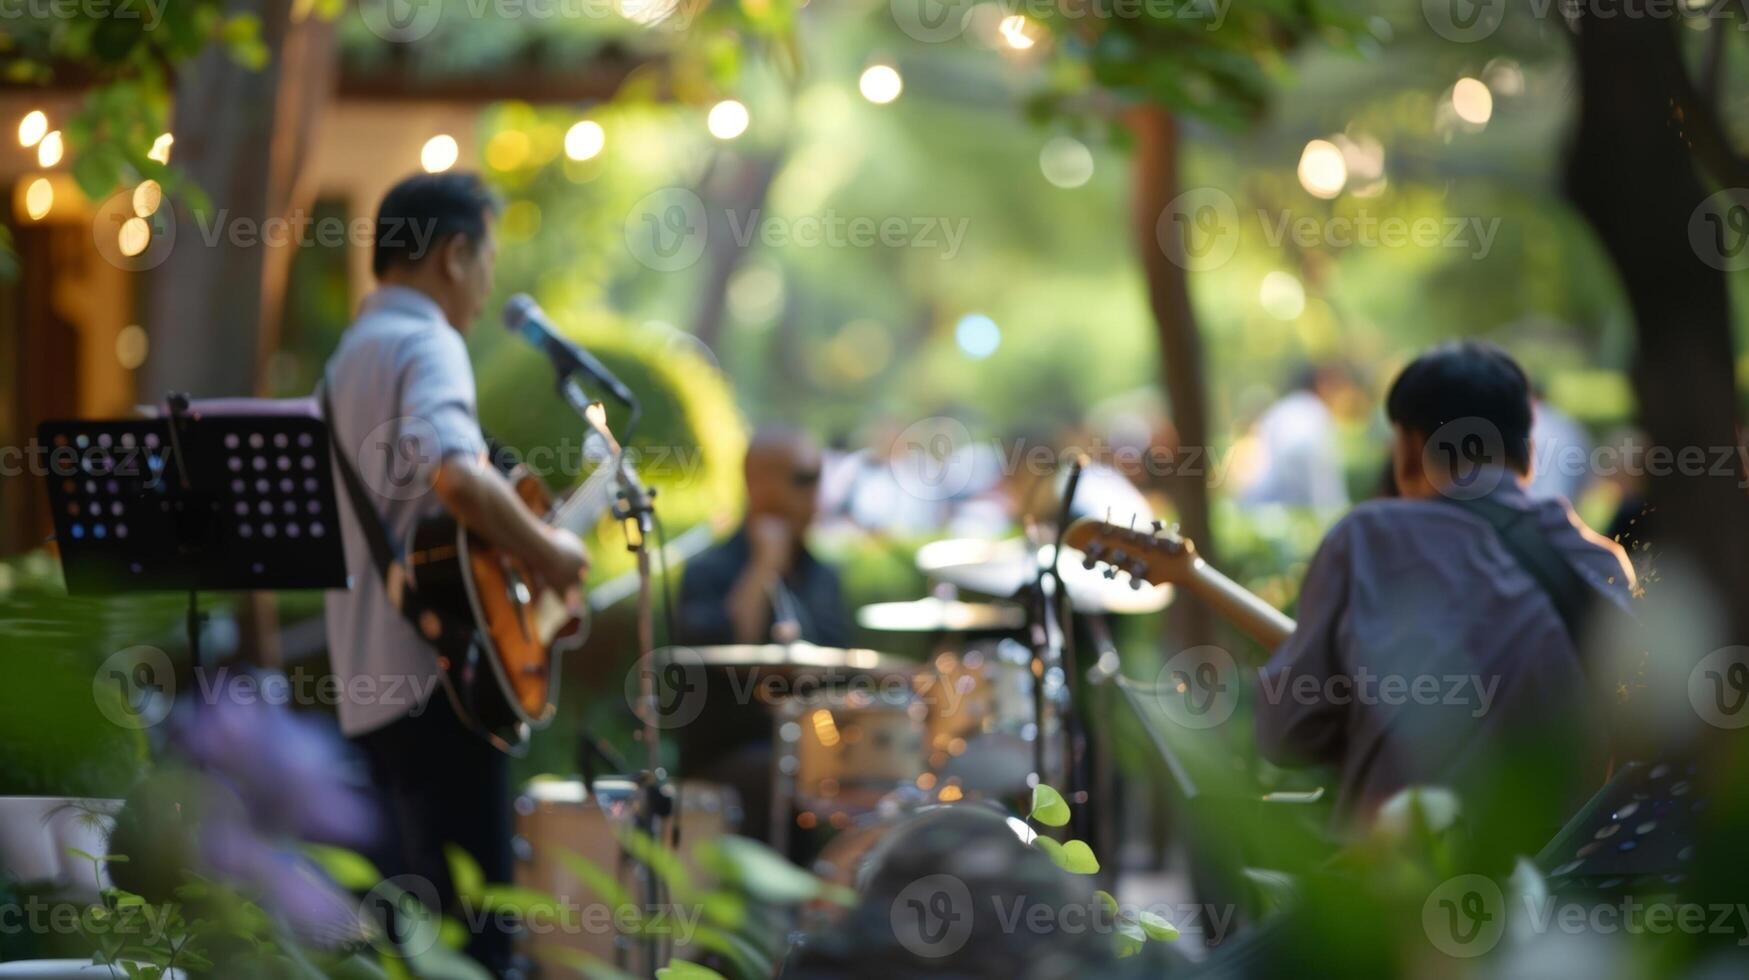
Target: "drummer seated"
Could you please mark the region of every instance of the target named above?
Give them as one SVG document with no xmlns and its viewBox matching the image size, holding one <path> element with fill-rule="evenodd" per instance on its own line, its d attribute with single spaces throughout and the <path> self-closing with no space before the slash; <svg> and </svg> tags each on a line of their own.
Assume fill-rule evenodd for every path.
<svg viewBox="0 0 1749 980">
<path fill-rule="evenodd" d="M 803 433 L 788 429 L 762 428 L 754 435 L 745 460 L 748 516 L 736 534 L 688 562 L 682 584 L 675 642 L 689 646 L 807 642 L 826 647 L 848 647 L 851 633 L 837 573 L 814 557 L 805 546 L 805 536 L 814 519 L 822 461 L 820 447 Z M 771 719 L 761 707 L 748 701 L 753 679 L 715 670 L 708 672 L 699 717 L 672 733 L 679 747 L 681 769 L 691 777 L 727 784 L 738 789 L 745 816 L 742 832 L 764 838 L 771 818 Z"/>
<path fill-rule="evenodd" d="M 820 446 L 800 430 L 765 426 L 755 434 L 744 461 L 748 515 L 734 535 L 688 562 L 681 589 L 677 642 L 691 646 L 805 641 L 819 646 L 844 647 L 850 644 L 850 626 L 837 573 L 814 557 L 805 546 L 805 537 L 815 517 L 822 462 Z"/>
</svg>

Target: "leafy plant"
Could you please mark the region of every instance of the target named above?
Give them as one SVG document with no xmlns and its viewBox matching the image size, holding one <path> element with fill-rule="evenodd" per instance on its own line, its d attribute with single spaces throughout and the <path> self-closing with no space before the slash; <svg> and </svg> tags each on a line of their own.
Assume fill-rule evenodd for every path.
<svg viewBox="0 0 1749 980">
<path fill-rule="evenodd" d="M 668 897 L 659 909 L 640 905 L 632 891 L 611 872 L 576 854 L 561 852 L 560 859 L 595 902 L 607 908 L 618 933 L 629 938 L 688 943 L 687 954 L 708 964 L 675 958 L 656 975 L 677 980 L 724 976 L 746 980 L 771 977 L 784 950 L 787 918 L 799 907 L 815 901 L 850 906 L 855 896 L 801 869 L 764 844 L 734 835 L 699 844 L 690 856 L 701 876 L 688 862 L 640 830 L 626 829 L 619 833 L 619 843 L 633 858 L 653 869 Z M 485 882 L 477 865 L 462 850 L 450 849 L 452 876 L 462 900 L 486 911 L 510 910 L 524 919 L 539 917 L 570 930 L 581 927 L 576 906 L 544 891 Z M 621 980 L 625 975 L 611 965 L 570 948 L 539 949 L 536 956 L 559 961 L 588 977 Z M 695 926 L 685 931 L 677 925 L 682 917 L 662 913 L 684 908 L 698 913 Z"/>
<path fill-rule="evenodd" d="M 1179 936 L 1178 928 L 1156 913 L 1137 909 L 1126 909 L 1107 891 L 1099 890 L 1095 894 L 1116 924 L 1116 947 L 1119 958 L 1137 955 L 1149 940 L 1174 942 Z M 1100 873 L 1100 865 L 1090 846 L 1079 838 L 1060 842 L 1036 830 L 1029 844 L 1048 855 L 1057 866 L 1070 874 L 1093 875 Z M 1057 789 L 1041 782 L 1034 787 L 1028 821 L 1049 830 L 1068 826 L 1072 816 L 1068 803 Z"/>
</svg>

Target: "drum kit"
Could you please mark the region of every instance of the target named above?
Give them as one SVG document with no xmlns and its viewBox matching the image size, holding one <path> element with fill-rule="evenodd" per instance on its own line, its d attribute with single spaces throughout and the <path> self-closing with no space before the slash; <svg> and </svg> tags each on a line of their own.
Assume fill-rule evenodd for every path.
<svg viewBox="0 0 1749 980">
<path fill-rule="evenodd" d="M 862 606 L 856 619 L 867 632 L 929 636 L 932 653 L 924 662 L 867 649 L 833 649 L 804 644 L 662 648 L 652 653 L 643 738 L 654 740 L 678 724 L 661 724 L 658 709 L 685 724 L 685 695 L 710 688 L 736 691 L 734 711 L 761 712 L 771 733 L 770 782 L 745 792 L 769 792 L 768 825 L 740 827 L 741 796 L 732 788 L 682 780 L 670 823 L 680 826 L 675 847 L 683 858 L 700 841 L 734 831 L 754 836 L 832 880 L 854 881 L 859 860 L 902 819 L 928 806 L 986 799 L 1023 809 L 1032 786 L 1042 781 L 1065 790 L 1072 802 L 1090 800 L 1085 733 L 1074 716 L 1074 664 L 1065 660 L 1064 628 L 1056 614 L 1065 604 L 1083 618 L 1162 611 L 1173 599 L 1170 586 L 1137 588 L 1084 567 L 1079 553 L 1015 541 L 948 540 L 926 545 L 916 558 L 933 591 L 922 599 Z M 596 781 L 593 794 L 578 782 L 533 784 L 517 805 L 519 883 L 586 902 L 589 889 L 556 855 L 564 841 L 596 840 L 606 867 L 617 867 L 628 886 L 634 881 L 605 830 L 631 825 L 638 786 L 621 779 Z M 584 951 L 614 962 L 612 937 L 583 936 Z M 618 963 L 634 968 L 640 954 L 620 939 Z"/>
</svg>

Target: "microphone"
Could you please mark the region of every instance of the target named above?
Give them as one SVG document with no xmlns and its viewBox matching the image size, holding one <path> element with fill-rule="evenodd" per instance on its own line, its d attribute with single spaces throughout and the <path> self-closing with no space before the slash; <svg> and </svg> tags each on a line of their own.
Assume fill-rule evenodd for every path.
<svg viewBox="0 0 1749 980">
<path fill-rule="evenodd" d="M 524 292 L 510 298 L 503 311 L 503 322 L 508 329 L 545 353 L 552 362 L 562 379 L 574 373 L 580 373 L 602 387 L 616 400 L 629 407 L 636 408 L 637 399 L 630 389 L 585 349 L 562 337 L 535 301 Z"/>
</svg>

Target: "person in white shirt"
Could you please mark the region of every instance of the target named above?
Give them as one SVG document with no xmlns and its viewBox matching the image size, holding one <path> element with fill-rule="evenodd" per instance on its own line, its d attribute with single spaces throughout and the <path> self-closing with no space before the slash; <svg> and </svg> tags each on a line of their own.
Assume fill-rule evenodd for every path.
<svg viewBox="0 0 1749 980">
<path fill-rule="evenodd" d="M 506 757 L 464 726 L 437 685 L 436 653 L 389 601 L 359 520 L 380 521 L 391 541 L 402 541 L 421 517 L 441 507 L 472 532 L 523 560 L 544 584 L 574 598 L 588 559 L 577 536 L 544 525 L 521 504 L 508 481 L 489 464 L 475 406 L 475 385 L 463 335 L 481 314 L 493 283 L 495 199 L 475 174 L 448 173 L 410 177 L 387 193 L 377 214 L 373 269 L 379 282 L 328 364 L 326 381 L 335 451 L 346 453 L 376 501 L 376 514 L 356 515 L 347 496 L 339 498 L 351 590 L 329 592 L 325 606 L 330 657 L 339 688 L 340 728 L 366 756 L 391 830 L 372 855 L 386 878 L 413 874 L 430 881 L 445 912 L 459 911 L 443 848 L 453 843 L 474 856 L 489 882 L 511 880 L 510 798 Z M 471 938 L 468 952 L 497 974 L 509 969 L 509 937 L 489 929 Z"/>
<path fill-rule="evenodd" d="M 1293 390 L 1272 404 L 1256 423 L 1255 434 L 1260 450 L 1260 467 L 1253 481 L 1240 493 L 1240 502 L 1246 506 L 1269 505 L 1308 507 L 1324 512 L 1338 512 L 1349 505 L 1334 419 L 1323 393 L 1331 385 L 1333 368 L 1308 368 L 1303 371 Z"/>
</svg>

